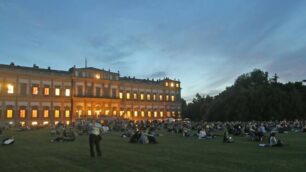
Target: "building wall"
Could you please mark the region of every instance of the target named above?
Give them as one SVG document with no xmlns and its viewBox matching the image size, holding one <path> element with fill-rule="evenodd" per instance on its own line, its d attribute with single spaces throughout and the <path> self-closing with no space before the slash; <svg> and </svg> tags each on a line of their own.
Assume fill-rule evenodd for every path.
<svg viewBox="0 0 306 172">
<path fill-rule="evenodd" d="M 158 81 L 154 81 L 126 78 L 120 78 L 118 73 L 91 68 L 73 68 L 68 71 L 60 71 L 23 67 L 8 65 L 0 65 L 0 124 L 6 123 L 28 125 L 53 124 L 59 122 L 71 123 L 78 119 L 89 118 L 114 117 L 127 118 L 135 120 L 156 119 L 161 119 L 171 117 L 176 118 L 180 117 L 181 110 L 180 83 L 177 81 L 166 79 Z"/>
</svg>

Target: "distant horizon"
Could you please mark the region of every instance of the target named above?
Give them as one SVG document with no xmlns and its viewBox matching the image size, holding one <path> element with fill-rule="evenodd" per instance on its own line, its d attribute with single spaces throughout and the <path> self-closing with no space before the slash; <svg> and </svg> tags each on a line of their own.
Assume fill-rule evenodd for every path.
<svg viewBox="0 0 306 172">
<path fill-rule="evenodd" d="M 1 63 L 8 64 L 12 62 L 18 65 L 27 66 L 37 65 L 43 67 L 49 67 L 61 70 L 75 66 L 83 66 L 87 57 L 89 66 L 120 71 L 121 76 L 134 76 L 138 78 L 152 78 L 156 79 L 167 77 L 180 80 L 182 84 L 182 97 L 187 100 L 192 100 L 196 93 L 203 95 L 217 95 L 228 86 L 232 85 L 238 76 L 256 69 L 279 74 L 279 82 L 298 81 L 306 79 L 306 36 L 305 32 L 306 24 L 306 1 L 301 0 L 289 1 L 271 0 L 267 1 L 259 0 L 248 1 L 242 0 L 222 0 L 218 1 L 210 0 L 179 1 L 173 0 L 165 1 L 159 0 L 151 1 L 143 0 L 120 1 L 98 0 L 87 1 L 59 0 L 48 1 L 32 0 L 23 1 L 13 0 L 1 0 L 0 5 L 0 55 Z"/>
</svg>

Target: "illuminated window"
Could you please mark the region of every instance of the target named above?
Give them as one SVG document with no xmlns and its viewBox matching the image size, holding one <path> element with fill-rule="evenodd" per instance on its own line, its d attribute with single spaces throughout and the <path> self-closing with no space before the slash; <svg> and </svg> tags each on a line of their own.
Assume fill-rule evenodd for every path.
<svg viewBox="0 0 306 172">
<path fill-rule="evenodd" d="M 162 119 L 163 115 L 163 112 L 160 112 L 160 116 Z"/>
<path fill-rule="evenodd" d="M 45 109 L 43 112 L 43 116 L 44 118 L 48 118 L 49 116 L 49 110 Z"/>
<path fill-rule="evenodd" d="M 147 100 L 150 100 L 151 99 L 151 95 L 149 94 L 147 94 Z"/>
<path fill-rule="evenodd" d="M 135 101 L 137 98 L 137 93 L 135 93 L 133 95 Z"/>
<path fill-rule="evenodd" d="M 130 97 L 130 95 L 129 91 L 126 95 L 126 97 L 129 101 Z"/>
<path fill-rule="evenodd" d="M 127 117 L 130 118 L 131 116 L 131 112 L 129 111 L 127 111 Z"/>
<path fill-rule="evenodd" d="M 2 85 L 0 83 L 0 94 L 2 90 Z"/>
<path fill-rule="evenodd" d="M 138 111 L 134 111 L 134 117 L 137 117 L 138 115 Z"/>
<path fill-rule="evenodd" d="M 115 111 L 113 111 L 113 115 L 116 116 L 117 114 L 117 112 Z"/>
<path fill-rule="evenodd" d="M 54 112 L 54 116 L 55 118 L 59 118 L 60 116 L 60 110 L 55 110 Z"/>
<path fill-rule="evenodd" d="M 38 87 L 37 86 L 33 86 L 32 89 L 32 95 L 38 95 Z"/>
<path fill-rule="evenodd" d="M 154 116 L 156 119 L 157 115 L 157 112 L 155 110 L 154 112 Z"/>
<path fill-rule="evenodd" d="M 50 88 L 46 87 L 44 89 L 44 95 L 47 96 L 50 94 Z"/>
<path fill-rule="evenodd" d="M 55 88 L 55 96 L 60 96 L 60 88 Z"/>
<path fill-rule="evenodd" d="M 120 116 L 123 116 L 124 115 L 124 111 L 120 111 Z"/>
<path fill-rule="evenodd" d="M 159 95 L 159 100 L 162 101 L 163 101 L 163 96 L 161 95 Z"/>
<path fill-rule="evenodd" d="M 174 83 L 172 81 L 170 86 L 173 87 L 174 87 Z"/>
<path fill-rule="evenodd" d="M 172 111 L 172 116 L 175 117 L 175 111 Z"/>
<path fill-rule="evenodd" d="M 26 110 L 24 109 L 20 109 L 19 114 L 20 118 L 25 118 L 26 116 Z"/>
<path fill-rule="evenodd" d="M 168 111 L 167 113 L 167 117 L 171 117 L 171 112 Z"/>
<path fill-rule="evenodd" d="M 109 115 L 110 111 L 109 110 L 105 110 L 105 115 Z"/>
<path fill-rule="evenodd" d="M 65 117 L 68 118 L 70 117 L 70 110 L 65 110 Z"/>
<path fill-rule="evenodd" d="M 151 111 L 148 111 L 148 117 L 151 117 Z"/>
<path fill-rule="evenodd" d="M 166 95 L 166 101 L 169 101 L 169 95 Z"/>
<path fill-rule="evenodd" d="M 101 77 L 101 75 L 100 74 L 96 74 L 95 77 L 96 79 L 100 79 Z"/>
<path fill-rule="evenodd" d="M 68 96 L 66 97 L 70 96 L 70 89 L 65 89 L 65 96 Z"/>
<path fill-rule="evenodd" d="M 13 110 L 11 109 L 7 109 L 6 113 L 6 117 L 9 118 L 13 118 Z"/>
<path fill-rule="evenodd" d="M 145 94 L 141 93 L 140 98 L 142 100 L 144 100 L 144 95 Z"/>
<path fill-rule="evenodd" d="M 176 87 L 179 88 L 179 83 L 176 83 Z"/>
<path fill-rule="evenodd" d="M 10 84 L 8 84 L 7 87 L 7 93 L 10 94 L 14 94 L 14 85 Z"/>
<path fill-rule="evenodd" d="M 37 118 L 38 117 L 38 113 L 37 109 L 33 109 L 32 112 L 32 118 Z"/>
<path fill-rule="evenodd" d="M 156 101 L 156 94 L 153 94 L 153 100 Z"/>
<path fill-rule="evenodd" d="M 167 81 L 165 84 L 165 86 L 168 86 L 169 85 Z"/>
<path fill-rule="evenodd" d="M 88 116 L 91 116 L 92 114 L 91 110 L 88 110 L 87 112 Z"/>
<path fill-rule="evenodd" d="M 121 91 L 119 94 L 119 98 L 122 99 L 123 99 L 123 93 Z"/>
<path fill-rule="evenodd" d="M 173 94 L 171 97 L 171 101 L 175 102 L 173 101 L 175 101 L 175 96 Z"/>
<path fill-rule="evenodd" d="M 141 111 L 141 117 L 144 117 L 145 116 L 145 112 L 143 111 Z"/>
<path fill-rule="evenodd" d="M 82 110 L 78 110 L 77 112 L 79 117 L 81 117 L 82 113 Z"/>
</svg>

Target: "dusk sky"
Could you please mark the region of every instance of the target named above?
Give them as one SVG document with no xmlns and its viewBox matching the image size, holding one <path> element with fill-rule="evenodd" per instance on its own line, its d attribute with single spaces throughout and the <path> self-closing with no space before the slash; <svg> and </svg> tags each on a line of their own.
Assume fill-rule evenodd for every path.
<svg viewBox="0 0 306 172">
<path fill-rule="evenodd" d="M 257 68 L 267 71 L 272 75 L 276 72 L 280 77 L 281 82 L 306 80 L 306 1 L 300 0 L 170 0 L 112 0 L 108 1 L 98 0 L 49 0 L 0 0 L 0 64 L 7 64 L 14 61 L 16 65 L 32 66 L 34 63 L 43 68 L 50 66 L 54 69 L 67 70 L 74 65 L 78 67 L 84 67 L 84 58 L 88 58 L 88 66 L 99 68 L 110 69 L 115 72 L 120 71 L 121 76 L 134 76 L 138 78 L 160 78 L 167 77 L 178 79 L 182 82 L 182 97 L 189 100 L 197 93 L 214 95 L 224 90 L 226 86 L 232 85 L 237 76 Z"/>
</svg>

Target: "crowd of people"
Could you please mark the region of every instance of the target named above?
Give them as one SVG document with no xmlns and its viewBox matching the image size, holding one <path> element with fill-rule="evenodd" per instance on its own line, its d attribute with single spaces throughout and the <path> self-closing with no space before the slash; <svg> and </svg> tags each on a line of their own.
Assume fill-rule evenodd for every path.
<svg viewBox="0 0 306 172">
<path fill-rule="evenodd" d="M 277 133 L 302 132 L 306 132 L 306 121 L 301 121 L 297 120 L 293 121 L 271 121 L 225 122 L 207 122 L 205 121 L 193 122 L 188 119 L 180 120 L 169 119 L 162 121 L 158 120 L 150 121 L 133 121 L 125 119 L 117 119 L 100 121 L 91 119 L 87 120 L 79 120 L 69 126 L 62 123 L 50 127 L 51 142 L 72 142 L 76 140 L 77 136 L 88 135 L 89 139 L 90 154 L 93 158 L 95 154 L 94 148 L 96 150 L 97 156 L 101 156 L 101 152 L 99 143 L 102 139 L 102 134 L 110 132 L 120 132 L 123 139 L 128 139 L 128 143 L 141 144 L 157 144 L 158 137 L 163 136 L 163 133 L 167 132 L 171 134 L 181 135 L 181 137 L 193 137 L 199 140 L 209 140 L 219 138 L 224 143 L 234 143 L 234 137 L 245 137 L 251 141 L 258 142 L 258 145 L 264 147 L 280 147 L 286 144 L 277 137 Z M 13 144 L 15 140 L 13 137 L 7 137 L 2 140 L 2 144 Z M 30 128 L 19 127 L 16 131 L 23 131 L 32 130 Z M 0 127 L 0 135 L 4 135 L 2 133 L 10 127 Z"/>
</svg>

